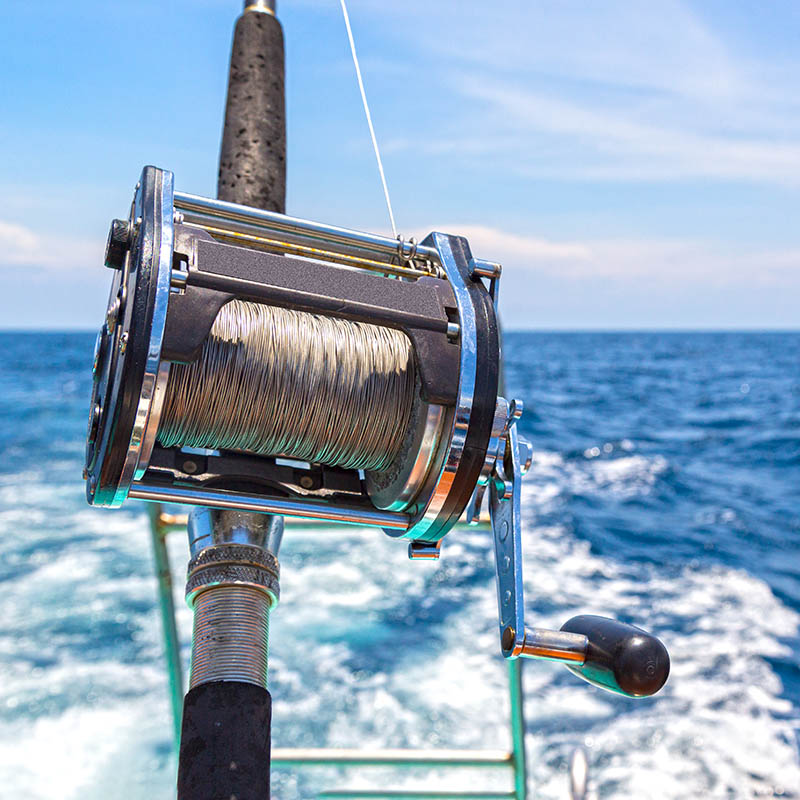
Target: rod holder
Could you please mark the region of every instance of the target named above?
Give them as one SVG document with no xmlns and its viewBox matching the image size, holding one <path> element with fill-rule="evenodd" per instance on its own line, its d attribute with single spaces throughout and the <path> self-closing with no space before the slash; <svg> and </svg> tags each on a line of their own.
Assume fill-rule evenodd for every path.
<svg viewBox="0 0 800 800">
<path fill-rule="evenodd" d="M 263 800 L 269 796 L 271 697 L 267 689 L 269 615 L 279 596 L 279 567 L 277 556 L 283 533 L 283 518 L 240 511 L 201 508 L 192 510 L 188 523 L 191 559 L 189 563 L 186 590 L 187 601 L 194 612 L 190 688 L 184 702 L 178 774 L 178 800 L 217 800 L 236 796 L 237 800 Z"/>
<path fill-rule="evenodd" d="M 279 565 L 276 554 L 283 534 L 283 518 L 245 512 L 203 508 L 191 512 L 188 526 L 191 552 L 186 588 L 187 602 L 194 611 L 194 623 L 190 677 L 190 686 L 217 681 L 242 681 L 267 688 L 269 616 L 279 597 Z"/>
</svg>

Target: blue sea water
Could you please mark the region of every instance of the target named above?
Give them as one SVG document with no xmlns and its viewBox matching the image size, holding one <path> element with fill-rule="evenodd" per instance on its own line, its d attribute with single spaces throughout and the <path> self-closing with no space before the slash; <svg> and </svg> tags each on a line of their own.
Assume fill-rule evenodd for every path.
<svg viewBox="0 0 800 800">
<path fill-rule="evenodd" d="M 664 800 L 696 798 L 800 797 L 800 333 L 510 333 L 504 344 L 508 390 L 527 404 L 521 427 L 534 443 L 535 457 L 523 495 L 526 600 L 532 623 L 556 627 L 579 611 L 618 616 L 659 633 L 671 651 L 674 666 L 667 686 L 655 699 L 635 701 L 608 695 L 579 681 L 558 665 L 526 663 L 524 673 L 531 797 L 566 798 L 568 755 L 581 743 L 590 757 L 592 797 Z M 170 717 L 145 508 L 136 502 L 116 511 L 91 509 L 85 505 L 81 474 L 93 336 L 86 334 L 0 334 L 0 796 L 19 798 L 169 798 L 175 777 Z M 282 602 L 272 618 L 270 673 L 276 746 L 508 747 L 506 675 L 498 653 L 492 559 L 488 534 L 479 528 L 453 531 L 438 563 L 409 563 L 403 546 L 374 529 L 289 529 L 282 550 Z M 483 773 L 313 770 L 275 772 L 274 794 L 282 798 L 307 798 L 325 787 L 508 788 L 506 777 Z M 177 533 L 169 546 L 179 593 L 187 546 Z M 191 620 L 179 599 L 179 623 L 187 647 Z"/>
</svg>

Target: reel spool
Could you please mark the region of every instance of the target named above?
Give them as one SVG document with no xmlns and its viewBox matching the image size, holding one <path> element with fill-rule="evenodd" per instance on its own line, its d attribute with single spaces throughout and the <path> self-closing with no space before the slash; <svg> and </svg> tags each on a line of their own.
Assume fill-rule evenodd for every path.
<svg viewBox="0 0 800 800">
<path fill-rule="evenodd" d="M 128 497 L 382 526 L 388 533 L 425 543 L 437 543 L 461 517 L 478 483 L 486 484 L 501 445 L 497 434 L 510 420 L 508 404 L 498 396 L 499 342 L 494 303 L 500 272 L 499 265 L 474 259 L 465 238 L 434 233 L 419 244 L 351 231 L 215 200 L 174 193 L 172 172 L 145 167 L 127 219 L 112 222 L 105 262 L 114 272 L 106 319 L 97 341 L 86 459 L 87 498 L 94 505 L 118 506 Z"/>
</svg>

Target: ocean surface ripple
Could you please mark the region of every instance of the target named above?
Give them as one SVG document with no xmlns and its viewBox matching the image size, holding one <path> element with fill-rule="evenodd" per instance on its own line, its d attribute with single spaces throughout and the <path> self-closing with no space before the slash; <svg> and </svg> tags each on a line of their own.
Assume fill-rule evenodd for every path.
<svg viewBox="0 0 800 800">
<path fill-rule="evenodd" d="M 632 701 L 599 692 L 552 663 L 526 664 L 524 677 L 531 798 L 567 798 L 567 760 L 579 744 L 589 755 L 592 798 L 800 798 L 800 333 L 641 334 L 508 334 L 505 344 L 507 390 L 526 402 L 521 428 L 534 442 L 535 456 L 523 493 L 526 604 L 533 623 L 558 627 L 572 614 L 589 612 L 615 616 L 657 632 L 670 649 L 674 669 L 665 690 L 651 700 Z M 157 603 L 145 509 L 137 502 L 115 512 L 86 506 L 81 477 L 93 337 L 87 334 L 0 334 L 0 538 L 0 785 L 3 798 L 170 798 L 173 794 L 175 764 Z M 374 530 L 292 527 L 282 544 L 282 601 L 272 620 L 270 673 L 274 746 L 508 748 L 507 683 L 498 648 L 492 559 L 488 534 L 481 528 L 451 532 L 439 563 L 409 563 L 403 545 Z M 339 786 L 447 789 L 510 788 L 506 776 L 464 771 L 314 770 L 274 772 L 273 795 L 288 800 Z M 180 595 L 188 548 L 178 533 L 169 542 L 186 657 L 192 621 Z"/>
</svg>

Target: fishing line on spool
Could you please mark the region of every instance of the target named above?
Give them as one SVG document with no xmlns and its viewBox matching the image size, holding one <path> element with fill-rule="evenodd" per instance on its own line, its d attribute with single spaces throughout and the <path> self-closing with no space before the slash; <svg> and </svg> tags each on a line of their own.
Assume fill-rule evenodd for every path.
<svg viewBox="0 0 800 800">
<path fill-rule="evenodd" d="M 281 455 L 343 468 L 381 471 L 389 467 L 403 444 L 414 401 L 416 380 L 411 342 L 402 332 L 387 328 L 233 299 L 220 310 L 198 360 L 189 364 L 172 364 L 157 437 L 160 445 L 232 450 L 264 455 Z"/>
</svg>

